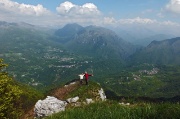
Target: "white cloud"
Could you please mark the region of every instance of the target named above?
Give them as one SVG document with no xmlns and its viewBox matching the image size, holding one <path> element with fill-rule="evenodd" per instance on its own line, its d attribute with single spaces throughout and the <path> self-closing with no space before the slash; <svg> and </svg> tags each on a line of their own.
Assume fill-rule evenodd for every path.
<svg viewBox="0 0 180 119">
<path fill-rule="evenodd" d="M 67 14 L 71 9 L 72 8 L 76 6 L 77 5 L 75 5 L 70 2 L 66 1 L 66 2 L 60 4 L 59 7 L 56 8 L 57 12 L 61 14 Z"/>
<path fill-rule="evenodd" d="M 74 22 L 84 25 L 90 25 L 94 24 L 98 25 L 99 21 L 99 19 L 102 19 L 102 17 L 101 13 L 96 6 L 92 3 L 87 3 L 81 6 L 73 4 L 74 3 L 68 2 L 68 1 L 61 4 L 56 9 L 58 13 L 53 13 L 44 7 L 40 4 L 37 5 L 21 4 L 20 3 L 9 0 L 0 0 L 0 21 L 15 22 L 25 22 L 36 25 L 51 26 L 60 26 L 64 25 L 68 23 L 76 23 Z"/>
<path fill-rule="evenodd" d="M 47 26 L 52 26 L 56 27 L 63 26 L 68 23 L 77 23 L 84 26 L 89 25 L 96 25 L 106 27 L 117 27 L 122 26 L 126 27 L 131 26 L 139 27 L 141 26 L 156 29 L 159 27 L 159 29 L 169 29 L 169 27 L 174 28 L 178 27 L 178 29 L 180 25 L 177 23 L 172 22 L 167 20 L 168 21 L 161 22 L 155 19 L 153 19 L 137 17 L 130 19 L 117 19 L 113 17 L 103 16 L 103 14 L 99 11 L 97 6 L 92 3 L 87 3 L 83 5 L 77 5 L 67 1 L 62 3 L 56 8 L 57 12 L 58 13 L 53 13 L 46 8 L 39 4 L 37 5 L 22 4 L 8 0 L 0 0 L 0 21 L 15 22 L 25 22 L 36 25 Z M 177 0 L 173 0 L 165 7 L 170 10 L 170 9 L 174 4 L 179 5 L 180 2 L 177 3 Z M 141 13 L 147 14 L 145 13 L 154 13 L 154 11 L 150 9 L 149 9 Z M 176 11 L 180 8 L 180 7 L 175 7 Z M 159 16 L 165 15 L 161 13 Z M 162 27 L 160 26 L 166 26 L 166 28 Z"/>
<path fill-rule="evenodd" d="M 126 29 L 131 30 L 129 29 L 136 30 L 138 29 L 136 28 L 143 29 L 150 29 L 148 30 L 155 32 L 153 33 L 162 34 L 170 34 L 175 36 L 179 36 L 180 32 L 178 29 L 180 28 L 180 24 L 178 23 L 167 20 L 168 21 L 160 21 L 147 18 L 143 18 L 137 17 L 136 18 L 128 19 L 119 19 L 116 23 L 115 21 L 116 25 L 113 25 L 117 28 Z M 140 31 L 139 33 L 141 33 Z M 142 31 L 143 33 L 143 30 Z"/>
<path fill-rule="evenodd" d="M 143 29 L 147 29 L 151 32 L 152 30 L 154 33 L 161 34 L 172 34 L 176 36 L 179 36 L 180 32 L 178 29 L 180 28 L 180 24 L 175 22 L 169 21 L 160 21 L 153 19 L 146 18 L 142 18 L 138 17 L 130 19 L 120 19 L 118 20 L 112 17 L 105 17 L 102 26 L 105 26 L 114 29 L 118 30 L 118 29 L 130 31 L 135 32 L 143 33 Z M 139 31 L 136 29 L 140 29 Z M 141 34 L 140 37 L 142 36 Z"/>
<path fill-rule="evenodd" d="M 167 26 L 172 27 L 180 27 L 180 24 L 175 22 L 169 21 L 170 20 L 166 21 L 159 21 L 151 19 L 145 18 L 135 17 L 137 18 L 129 19 L 121 19 L 114 23 L 117 23 L 121 25 L 134 25 L 138 26 L 136 25 L 141 26 L 152 27 L 154 28 L 160 26 L 165 26 L 169 27 Z"/>
<path fill-rule="evenodd" d="M 163 22 L 159 22 L 159 24 L 169 26 L 180 26 L 180 24 L 175 22 L 169 21 L 165 21 Z"/>
<path fill-rule="evenodd" d="M 104 24 L 116 24 L 117 22 L 117 20 L 115 18 L 111 17 L 104 17 Z"/>
<path fill-rule="evenodd" d="M 19 4 L 19 3 L 8 0 L 1 0 L 0 3 L 0 8 L 2 11 L 6 11 L 6 12 L 18 14 L 25 15 L 31 15 L 40 16 L 50 14 L 50 11 L 49 11 L 41 5 L 39 3 L 37 6 L 25 4 Z"/>
<path fill-rule="evenodd" d="M 70 2 L 66 1 L 66 2 L 60 4 L 59 7 L 56 8 L 57 11 L 59 15 L 67 16 L 80 17 L 96 17 L 100 15 L 101 13 L 96 6 L 92 3 L 87 3 L 81 6 L 76 5 Z"/>
<path fill-rule="evenodd" d="M 178 14 L 180 14 L 180 0 L 170 0 L 170 2 L 166 5 L 165 9 L 168 11 Z"/>
<path fill-rule="evenodd" d="M 0 0 L 0 19 L 1 21 L 14 22 L 25 22 L 36 25 L 49 25 L 49 26 L 54 24 L 53 22 L 57 16 L 52 13 L 52 12 L 45 8 L 41 5 L 40 4 L 36 5 L 31 5 L 22 3 L 22 4 L 15 2 L 14 2 L 10 0 Z"/>
<path fill-rule="evenodd" d="M 150 24 L 157 23 L 157 21 L 155 20 L 150 19 L 146 18 L 135 17 L 137 18 L 129 19 L 121 19 L 120 18 L 119 23 L 124 24 Z"/>
<path fill-rule="evenodd" d="M 104 17 L 103 20 L 102 24 L 99 24 L 103 26 L 104 25 L 110 25 L 115 27 L 122 26 L 143 26 L 150 27 L 155 26 L 153 27 L 160 26 L 169 26 L 180 27 L 180 24 L 175 22 L 169 21 L 158 21 L 154 19 L 144 18 L 138 17 L 130 19 L 119 19 L 119 20 L 112 17 Z"/>
</svg>

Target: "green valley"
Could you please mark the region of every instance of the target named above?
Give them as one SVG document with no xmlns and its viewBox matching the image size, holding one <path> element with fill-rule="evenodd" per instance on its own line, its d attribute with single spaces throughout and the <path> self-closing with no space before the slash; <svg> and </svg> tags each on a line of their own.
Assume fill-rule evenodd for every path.
<svg viewBox="0 0 180 119">
<path fill-rule="evenodd" d="M 50 92 L 63 86 L 70 81 L 79 79 L 78 75 L 86 71 L 94 76 L 89 78 L 91 86 L 99 83 L 105 91 L 109 102 L 99 104 L 98 102 L 87 107 L 85 106 L 80 108 L 70 109 L 66 112 L 61 114 L 67 116 L 70 112 L 75 113 L 78 109 L 77 113 L 83 113 L 82 109 L 89 109 L 93 112 L 96 107 L 103 108 L 108 105 L 110 106 L 110 110 L 116 108 L 128 111 L 128 115 L 133 113 L 135 116 L 144 114 L 143 110 L 151 108 L 154 112 L 145 113 L 145 115 L 152 115 L 143 117 L 146 118 L 156 118 L 155 113 L 158 109 L 164 106 L 158 103 L 165 102 L 165 107 L 170 105 L 169 102 L 176 108 L 176 104 L 180 101 L 179 97 L 180 91 L 180 68 L 179 63 L 180 59 L 179 48 L 179 37 L 160 41 L 153 41 L 146 47 L 142 47 L 136 46 L 125 41 L 115 34 L 117 33 L 103 27 L 91 26 L 83 27 L 77 24 L 69 24 L 58 30 L 50 29 L 43 29 L 39 27 L 23 23 L 24 24 L 2 22 L 0 25 L 0 59 L 4 59 L 4 63 L 9 65 L 7 68 L 6 65 L 2 64 L 1 72 L 6 72 L 5 77 L 1 74 L 0 80 L 2 91 L 6 90 L 10 91 L 6 93 L 2 92 L 4 100 L 7 95 L 8 99 L 6 108 L 2 108 L 0 113 L 2 116 L 7 109 L 8 103 L 12 103 L 11 108 L 14 114 L 16 102 L 18 106 L 17 110 L 21 111 L 14 116 L 22 115 L 28 111 L 29 111 L 26 107 L 31 109 L 37 100 L 51 93 Z M 114 101 L 122 101 L 133 104 L 127 108 L 120 106 L 116 107 L 110 102 L 117 103 Z M 71 92 L 68 94 L 75 96 L 78 94 L 83 93 L 84 90 L 88 91 L 87 88 L 79 87 L 78 92 Z M 108 113 L 104 110 L 99 109 L 102 114 Z M 115 116 L 103 116 L 105 117 L 113 117 L 119 116 L 115 111 Z M 177 110 L 174 111 L 177 112 L 179 108 L 179 104 L 177 104 Z M 20 98 L 20 102 L 18 102 L 17 98 Z M 14 96 L 14 100 L 10 99 Z M 154 104 L 155 101 L 158 105 Z M 98 118 L 101 118 L 97 115 Z"/>
<path fill-rule="evenodd" d="M 106 77 L 103 83 L 107 89 L 112 90 L 118 95 L 120 96 L 133 97 L 142 97 L 159 98 L 163 98 L 161 97 L 167 98 L 171 98 L 177 96 L 179 96 L 180 90 L 179 88 L 180 82 L 179 78 L 180 74 L 180 67 L 178 66 L 167 66 L 169 65 L 160 66 L 146 64 L 139 66 L 135 66 L 131 68 L 128 68 L 118 73 L 110 75 L 112 76 Z"/>
</svg>

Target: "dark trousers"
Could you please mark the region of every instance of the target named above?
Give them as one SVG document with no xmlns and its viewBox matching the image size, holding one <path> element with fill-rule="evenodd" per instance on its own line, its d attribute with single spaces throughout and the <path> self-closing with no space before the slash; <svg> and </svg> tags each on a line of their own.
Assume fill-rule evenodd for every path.
<svg viewBox="0 0 180 119">
<path fill-rule="evenodd" d="M 82 78 L 81 80 L 80 78 L 80 84 L 84 83 L 83 82 Z"/>
<path fill-rule="evenodd" d="M 87 86 L 88 84 L 88 79 L 85 79 L 86 83 Z"/>
</svg>

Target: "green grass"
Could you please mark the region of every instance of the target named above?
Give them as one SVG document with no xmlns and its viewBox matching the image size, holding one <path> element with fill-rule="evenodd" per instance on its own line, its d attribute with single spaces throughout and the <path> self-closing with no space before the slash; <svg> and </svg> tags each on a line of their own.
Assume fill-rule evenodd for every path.
<svg viewBox="0 0 180 119">
<path fill-rule="evenodd" d="M 143 64 L 145 65 L 140 65 L 128 68 L 118 73 L 115 73 L 111 75 L 104 77 L 104 80 L 101 81 L 101 85 L 115 92 L 117 95 L 129 97 L 128 96 L 142 97 L 159 98 L 163 97 L 166 98 L 171 98 L 179 95 L 180 89 L 179 87 L 180 83 L 180 66 L 168 65 L 161 65 Z M 144 73 L 140 73 L 139 70 L 152 70 L 153 68 L 157 68 L 159 69 L 158 73 L 153 75 L 149 75 Z M 139 77 L 139 80 L 134 80 L 135 76 L 133 76 L 133 74 Z"/>
<path fill-rule="evenodd" d="M 80 101 L 84 101 L 86 98 L 90 98 L 94 100 L 96 100 L 98 95 L 99 95 L 98 90 L 102 89 L 101 88 L 101 86 L 95 82 L 91 81 L 89 81 L 89 85 L 87 85 L 83 84 L 86 82 L 82 82 L 84 83 L 80 86 L 75 90 L 69 93 L 66 97 L 67 98 L 69 98 L 77 96 L 80 98 Z"/>
<path fill-rule="evenodd" d="M 55 114 L 45 118 L 48 119 L 178 119 L 180 116 L 180 105 L 179 103 L 175 104 L 169 103 L 153 104 L 147 103 L 140 103 L 128 106 L 119 105 L 117 102 L 112 101 L 108 101 L 106 102 L 97 102 L 89 105 L 85 105 L 81 107 L 70 108 L 66 109 L 66 111 Z"/>
</svg>

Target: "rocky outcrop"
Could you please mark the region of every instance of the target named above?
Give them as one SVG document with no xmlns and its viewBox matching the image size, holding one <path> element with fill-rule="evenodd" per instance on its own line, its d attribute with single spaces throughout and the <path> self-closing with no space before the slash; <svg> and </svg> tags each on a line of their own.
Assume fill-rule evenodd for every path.
<svg viewBox="0 0 180 119">
<path fill-rule="evenodd" d="M 89 104 L 95 102 L 91 99 L 86 99 L 86 104 Z"/>
<path fill-rule="evenodd" d="M 101 100 L 104 101 L 106 100 L 106 96 L 103 89 L 101 88 L 102 89 L 98 90 Z"/>
<path fill-rule="evenodd" d="M 93 88 L 88 86 L 88 88 L 85 88 L 84 92 L 82 93 L 81 91 L 81 95 L 78 95 L 74 97 L 66 99 L 66 98 L 59 98 L 63 96 L 65 97 L 66 94 L 75 93 L 74 91 L 77 89 L 78 91 L 78 86 L 80 87 L 83 85 L 78 85 L 79 81 L 77 82 L 71 82 L 67 85 L 58 90 L 55 91 L 60 93 L 55 93 L 54 96 L 47 96 L 47 98 L 43 100 L 39 100 L 36 104 L 34 109 L 35 117 L 40 118 L 46 116 L 48 116 L 55 113 L 62 111 L 64 111 L 67 105 L 70 105 L 67 107 L 75 107 L 85 105 L 96 102 L 97 101 L 104 101 L 106 100 L 106 96 L 103 89 L 99 87 L 97 88 L 98 87 Z M 91 96 L 85 97 L 83 97 L 83 94 L 86 94 L 87 92 L 90 93 Z M 64 100 L 66 101 L 61 101 Z M 85 98 L 87 99 L 84 99 Z"/>
<path fill-rule="evenodd" d="M 39 117 L 38 118 L 51 115 L 51 114 L 56 113 L 62 111 L 64 111 L 67 104 L 67 102 L 65 101 L 58 100 L 57 98 L 49 96 L 47 96 L 47 98 L 43 100 L 38 100 L 38 101 L 35 105 L 34 111 L 35 115 L 35 117 Z"/>
<path fill-rule="evenodd" d="M 79 97 L 77 96 L 73 98 L 68 98 L 66 101 L 69 103 L 76 103 L 79 99 Z"/>
</svg>

